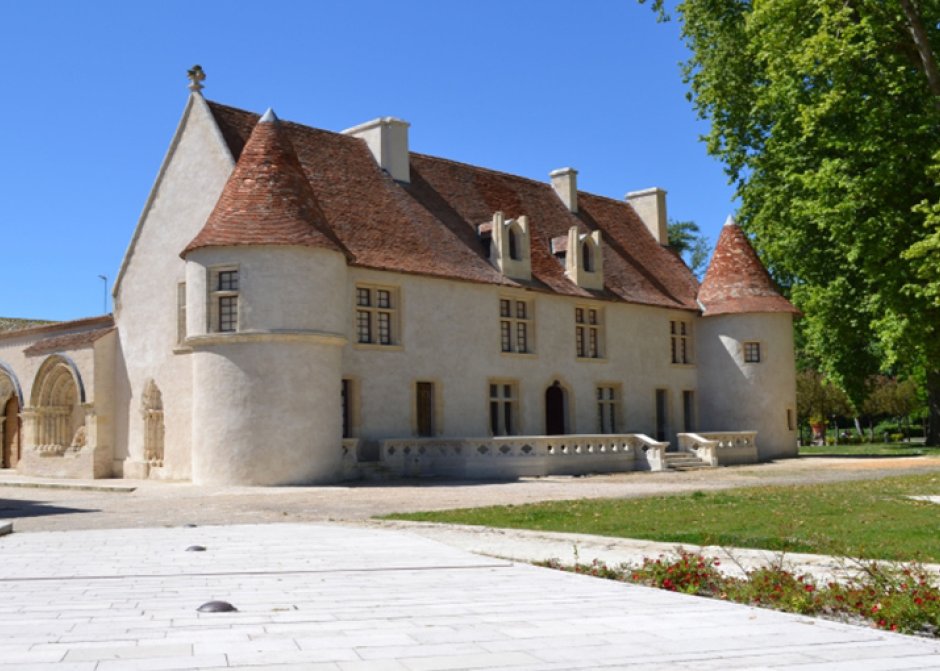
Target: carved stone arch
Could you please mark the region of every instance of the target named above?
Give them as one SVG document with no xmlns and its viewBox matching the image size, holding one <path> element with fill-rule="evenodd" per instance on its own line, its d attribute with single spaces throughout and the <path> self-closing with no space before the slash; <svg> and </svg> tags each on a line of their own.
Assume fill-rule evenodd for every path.
<svg viewBox="0 0 940 671">
<path fill-rule="evenodd" d="M 4 362 L 0 361 L 0 468 L 12 468 L 16 466 L 19 460 L 21 451 L 21 426 L 20 411 L 22 407 L 22 390 L 17 377 L 10 366 Z"/>
<path fill-rule="evenodd" d="M 69 448 L 81 449 L 86 443 L 83 406 L 85 402 L 85 392 L 80 373 L 72 360 L 65 356 L 54 355 L 47 358 L 40 367 L 35 379 L 31 395 L 31 410 L 34 414 L 35 427 L 33 431 L 33 441 L 40 451 L 62 453 Z"/>
<path fill-rule="evenodd" d="M 165 435 L 164 412 L 162 394 L 154 381 L 151 377 L 145 384 L 141 399 L 141 412 L 144 423 L 144 459 L 153 467 L 162 467 L 164 456 L 164 439 Z"/>
<path fill-rule="evenodd" d="M 16 396 L 18 404 L 22 407 L 24 402 L 22 388 L 16 375 L 12 368 L 0 359 L 0 400 L 6 399 L 11 394 Z M 4 390 L 4 377 L 10 388 L 9 390 Z"/>
</svg>

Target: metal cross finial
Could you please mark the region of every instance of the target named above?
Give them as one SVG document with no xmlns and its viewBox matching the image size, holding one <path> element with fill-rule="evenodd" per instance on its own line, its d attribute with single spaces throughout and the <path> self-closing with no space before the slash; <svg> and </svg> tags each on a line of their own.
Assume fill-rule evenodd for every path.
<svg viewBox="0 0 940 671">
<path fill-rule="evenodd" d="M 206 76 L 201 66 L 197 64 L 188 70 L 188 77 L 191 83 L 188 85 L 189 91 L 198 92 L 204 88 L 201 82 L 205 80 Z"/>
</svg>

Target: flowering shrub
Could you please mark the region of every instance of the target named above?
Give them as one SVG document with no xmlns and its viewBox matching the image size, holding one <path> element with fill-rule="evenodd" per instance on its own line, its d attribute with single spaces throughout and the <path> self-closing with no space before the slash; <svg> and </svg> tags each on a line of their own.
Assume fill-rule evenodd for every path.
<svg viewBox="0 0 940 671">
<path fill-rule="evenodd" d="M 810 615 L 820 615 L 842 619 L 862 619 L 877 627 L 893 631 L 940 637 L 940 587 L 936 578 L 921 566 L 913 564 L 894 569 L 874 564 L 862 566 L 858 576 L 843 583 L 836 582 L 820 585 L 809 575 L 793 575 L 779 563 L 749 571 L 744 579 L 721 575 L 717 558 L 680 550 L 674 557 L 645 558 L 640 565 L 623 564 L 613 567 L 597 560 L 589 564 L 577 563 L 573 566 L 563 566 L 556 559 L 542 564 L 553 568 L 695 595 L 714 597 L 751 605 Z"/>
</svg>

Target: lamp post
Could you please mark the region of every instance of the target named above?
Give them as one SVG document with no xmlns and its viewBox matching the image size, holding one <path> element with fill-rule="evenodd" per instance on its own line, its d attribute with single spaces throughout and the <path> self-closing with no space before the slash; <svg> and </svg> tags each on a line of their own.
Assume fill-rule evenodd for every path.
<svg viewBox="0 0 940 671">
<path fill-rule="evenodd" d="M 107 276 L 99 274 L 98 278 L 102 280 L 103 284 L 103 314 L 108 314 L 107 303 Z"/>
</svg>

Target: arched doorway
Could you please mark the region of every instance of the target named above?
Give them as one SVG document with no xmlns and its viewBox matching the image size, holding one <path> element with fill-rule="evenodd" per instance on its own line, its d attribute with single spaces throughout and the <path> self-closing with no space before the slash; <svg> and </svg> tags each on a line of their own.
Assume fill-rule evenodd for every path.
<svg viewBox="0 0 940 671">
<path fill-rule="evenodd" d="M 35 419 L 34 437 L 35 445 L 48 451 L 61 454 L 69 447 L 81 448 L 85 445 L 84 424 L 84 413 L 81 405 L 84 401 L 84 392 L 73 363 L 63 357 L 53 356 L 44 362 L 37 374 L 31 398 Z"/>
<path fill-rule="evenodd" d="M 545 435 L 560 435 L 567 433 L 566 420 L 566 395 L 565 391 L 557 379 L 546 389 L 545 396 Z"/>
<path fill-rule="evenodd" d="M 4 422 L 3 420 L 2 452 L 0 456 L 0 468 L 15 468 L 19 460 L 20 450 L 20 432 L 19 401 L 17 395 L 13 394 L 6 402 L 3 411 Z"/>
</svg>

